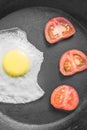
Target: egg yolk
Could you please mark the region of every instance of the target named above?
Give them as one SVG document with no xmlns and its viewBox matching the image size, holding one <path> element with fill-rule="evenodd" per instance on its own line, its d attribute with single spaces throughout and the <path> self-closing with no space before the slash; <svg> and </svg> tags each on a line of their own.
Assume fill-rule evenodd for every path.
<svg viewBox="0 0 87 130">
<path fill-rule="evenodd" d="M 3 59 L 2 63 L 4 70 L 8 75 L 13 76 L 15 77 L 25 75 L 23 74 L 27 73 L 30 68 L 30 63 L 29 59 L 25 53 L 23 52 L 21 51 L 23 50 L 14 49 L 16 50 L 12 50 L 6 53 Z"/>
</svg>

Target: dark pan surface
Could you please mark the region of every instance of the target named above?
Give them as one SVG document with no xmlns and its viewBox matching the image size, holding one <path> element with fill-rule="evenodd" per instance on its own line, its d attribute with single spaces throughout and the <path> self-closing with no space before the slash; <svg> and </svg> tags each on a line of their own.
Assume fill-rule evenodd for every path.
<svg viewBox="0 0 87 130">
<path fill-rule="evenodd" d="M 58 62 L 60 58 L 61 55 L 66 51 L 70 49 L 77 49 L 82 50 L 87 56 L 87 33 L 83 27 L 70 16 L 63 12 L 62 11 L 49 8 L 38 8 L 34 7 L 36 8 L 31 8 L 22 10 L 17 12 L 15 12 L 3 18 L 0 22 L 0 29 L 4 29 L 14 27 L 18 27 L 27 32 L 28 40 L 34 45 L 41 51 L 44 52 L 44 61 L 41 67 L 41 69 L 38 76 L 38 82 L 39 84 L 45 92 L 45 93 L 44 97 L 34 102 L 28 104 L 28 103 L 24 105 L 23 104 L 17 105 L 0 103 L 0 111 L 14 120 L 18 121 L 19 122 L 30 124 L 46 124 L 61 120 L 65 118 L 75 112 L 76 111 L 70 112 L 66 112 L 54 109 L 50 104 L 50 95 L 54 88 L 62 84 L 68 84 L 73 86 L 78 92 L 80 97 L 80 101 L 79 108 L 85 99 L 85 97 L 87 90 L 87 71 L 84 71 L 75 75 L 69 77 L 65 77 L 60 74 L 58 70 Z M 47 21 L 51 18 L 55 17 L 57 16 L 61 16 L 65 17 L 70 20 L 75 27 L 77 32 L 74 36 L 68 39 L 61 41 L 57 44 L 53 45 L 53 46 L 47 43 L 44 37 L 44 28 Z"/>
</svg>

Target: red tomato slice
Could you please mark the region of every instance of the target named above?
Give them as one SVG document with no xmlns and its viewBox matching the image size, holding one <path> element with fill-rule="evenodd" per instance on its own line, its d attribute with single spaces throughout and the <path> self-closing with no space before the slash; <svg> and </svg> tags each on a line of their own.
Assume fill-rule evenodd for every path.
<svg viewBox="0 0 87 130">
<path fill-rule="evenodd" d="M 65 39 L 70 37 L 75 34 L 76 31 L 74 27 L 70 21 L 63 17 L 57 17 L 53 18 L 47 22 L 47 23 L 45 27 L 45 37 L 48 42 L 52 44 L 53 44 L 61 40 L 61 39 Z"/>
<path fill-rule="evenodd" d="M 55 89 L 54 90 L 51 95 L 51 103 L 55 108 L 60 109 L 66 110 L 70 111 L 76 109 L 77 105 L 78 107 L 79 101 L 79 97 L 77 91 L 72 87 L 68 85 L 63 85 L 59 86 Z"/>
<path fill-rule="evenodd" d="M 81 51 L 77 50 L 73 49 L 75 50 L 70 50 L 66 52 L 61 56 L 59 64 L 59 69 L 62 74 L 66 76 L 72 75 L 76 73 L 84 70 L 87 69 L 87 56 Z"/>
</svg>

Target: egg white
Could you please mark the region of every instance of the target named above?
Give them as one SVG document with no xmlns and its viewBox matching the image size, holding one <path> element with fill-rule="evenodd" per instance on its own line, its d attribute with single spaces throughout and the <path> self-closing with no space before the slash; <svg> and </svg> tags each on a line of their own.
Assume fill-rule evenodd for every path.
<svg viewBox="0 0 87 130">
<path fill-rule="evenodd" d="M 41 67 L 41 65 L 44 59 L 43 54 L 43 52 L 41 52 L 33 45 L 27 40 L 27 36 L 26 32 L 22 30 L 17 27 L 14 28 L 3 30 L 0 31 L 0 102 L 11 103 L 17 104 L 20 103 L 26 103 L 34 101 L 40 98 L 44 95 L 44 91 L 42 89 L 39 85 L 37 80 L 39 71 L 40 71 Z M 15 78 L 8 75 L 4 72 L 2 65 L 3 56 L 10 50 L 12 50 L 13 49 L 20 49 L 24 51 L 27 55 L 30 61 L 30 65 L 31 67 L 30 71 L 23 76 L 19 77 L 15 77 Z"/>
</svg>

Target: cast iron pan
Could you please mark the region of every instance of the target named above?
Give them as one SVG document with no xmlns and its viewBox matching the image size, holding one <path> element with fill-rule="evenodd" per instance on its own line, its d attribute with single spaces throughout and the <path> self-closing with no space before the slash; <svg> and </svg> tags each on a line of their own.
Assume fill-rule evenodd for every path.
<svg viewBox="0 0 87 130">
<path fill-rule="evenodd" d="M 34 7 L 32 8 L 26 9 L 15 12 L 3 18 L 0 22 L 0 30 L 9 28 L 14 27 L 18 27 L 23 30 L 26 31 L 27 35 L 29 41 L 41 51 L 44 52 L 44 60 L 40 71 L 38 75 L 38 82 L 39 84 L 45 92 L 45 93 L 44 97 L 34 102 L 25 104 L 21 104 L 17 105 L 0 103 L 0 130 L 51 130 L 63 130 L 66 126 L 70 126 L 71 123 L 79 119 L 81 114 L 87 105 L 87 71 L 84 71 L 75 75 L 69 77 L 65 77 L 61 75 L 58 69 L 57 65 L 61 55 L 66 51 L 70 49 L 77 49 L 82 50 L 87 56 L 87 31 L 75 20 L 70 16 L 62 11 L 56 9 L 48 8 L 42 7 L 44 8 L 38 7 Z M 53 45 L 53 46 L 47 43 L 44 37 L 44 28 L 47 21 L 51 18 L 55 17 L 57 16 L 61 16 L 65 17 L 70 20 L 75 27 L 76 29 L 76 34 L 72 37 L 68 39 L 61 41 L 57 44 Z M 67 112 L 58 110 L 55 109 L 51 106 L 49 101 L 51 93 L 55 87 L 62 84 L 68 84 L 74 86 L 78 92 L 80 97 L 80 101 L 79 105 L 77 109 L 71 112 Z"/>
</svg>

